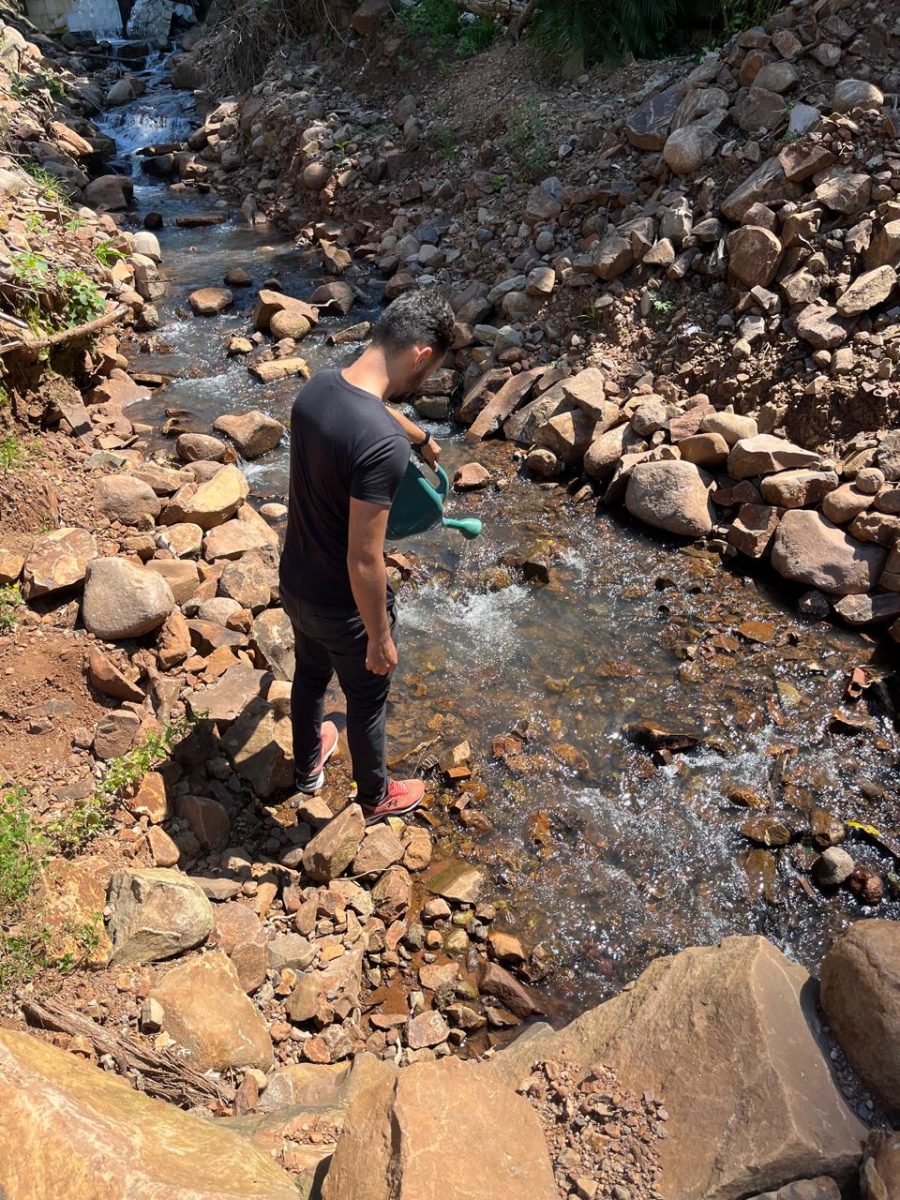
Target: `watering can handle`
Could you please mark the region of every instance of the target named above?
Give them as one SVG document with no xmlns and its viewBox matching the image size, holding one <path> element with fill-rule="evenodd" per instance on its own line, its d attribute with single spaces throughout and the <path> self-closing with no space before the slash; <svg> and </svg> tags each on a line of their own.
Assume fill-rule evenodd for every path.
<svg viewBox="0 0 900 1200">
<path fill-rule="evenodd" d="M 437 478 L 437 482 L 436 486 L 432 485 L 423 474 L 423 483 L 434 493 L 436 498 L 440 500 L 441 504 L 445 501 L 449 491 L 450 483 L 447 474 L 441 466 L 437 465 L 434 469 L 434 473 Z M 420 461 L 417 465 L 421 468 L 427 465 Z"/>
</svg>

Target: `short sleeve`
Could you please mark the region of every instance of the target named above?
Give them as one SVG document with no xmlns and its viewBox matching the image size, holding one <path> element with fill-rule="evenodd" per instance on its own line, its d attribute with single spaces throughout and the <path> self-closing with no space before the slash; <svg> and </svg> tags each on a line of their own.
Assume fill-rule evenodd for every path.
<svg viewBox="0 0 900 1200">
<path fill-rule="evenodd" d="M 409 441 L 401 435 L 384 438 L 377 442 L 360 457 L 356 464 L 351 478 L 350 493 L 352 498 L 374 504 L 390 507 L 405 473 L 409 460 Z"/>
</svg>

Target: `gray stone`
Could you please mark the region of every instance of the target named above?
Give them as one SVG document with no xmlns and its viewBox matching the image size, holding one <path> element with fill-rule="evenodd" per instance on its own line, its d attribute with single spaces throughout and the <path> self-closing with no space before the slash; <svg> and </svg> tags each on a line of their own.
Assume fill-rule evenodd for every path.
<svg viewBox="0 0 900 1200">
<path fill-rule="evenodd" d="M 102 558 L 91 561 L 87 567 L 82 608 L 82 619 L 87 630 L 104 640 L 140 637 L 160 627 L 175 607 L 172 591 L 165 579 L 157 573 L 120 558 Z"/>
<path fill-rule="evenodd" d="M 108 901 L 111 912 L 108 929 L 113 945 L 113 962 L 120 964 L 148 963 L 166 959 L 201 945 L 206 941 L 213 929 L 212 905 L 197 884 L 176 869 L 153 869 L 131 869 L 116 871 L 111 877 Z"/>
</svg>

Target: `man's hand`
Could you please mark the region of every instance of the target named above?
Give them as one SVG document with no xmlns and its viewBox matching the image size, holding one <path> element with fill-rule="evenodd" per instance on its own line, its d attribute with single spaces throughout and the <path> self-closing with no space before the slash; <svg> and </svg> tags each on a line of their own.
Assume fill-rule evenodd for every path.
<svg viewBox="0 0 900 1200">
<path fill-rule="evenodd" d="M 378 675 L 389 675 L 395 670 L 398 664 L 398 656 L 395 643 L 389 634 L 387 637 L 376 641 L 369 639 L 366 658 L 366 670 Z"/>
<path fill-rule="evenodd" d="M 441 447 L 433 437 L 429 437 L 428 441 L 418 448 L 419 452 L 426 463 L 430 467 L 434 470 L 439 462 L 441 453 Z"/>
</svg>

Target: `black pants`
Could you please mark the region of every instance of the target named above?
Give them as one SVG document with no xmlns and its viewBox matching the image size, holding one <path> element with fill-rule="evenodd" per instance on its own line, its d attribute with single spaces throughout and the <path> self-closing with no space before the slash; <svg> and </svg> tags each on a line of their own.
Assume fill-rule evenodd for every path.
<svg viewBox="0 0 900 1200">
<path fill-rule="evenodd" d="M 292 689 L 291 708 L 295 770 L 299 781 L 314 776 L 320 752 L 324 699 L 329 684 L 335 672 L 347 702 L 347 735 L 359 803 L 376 805 L 386 794 L 388 783 L 386 760 L 386 708 L 391 676 L 373 674 L 365 666 L 368 639 L 361 617 L 356 609 L 324 609 L 311 606 L 291 595 L 283 594 L 282 602 L 293 626 L 295 641 L 295 671 Z M 388 612 L 391 634 L 395 636 L 396 620 L 393 595 L 388 598 Z"/>
</svg>

